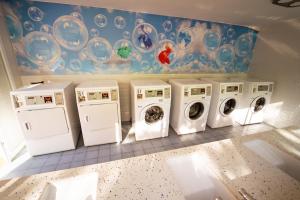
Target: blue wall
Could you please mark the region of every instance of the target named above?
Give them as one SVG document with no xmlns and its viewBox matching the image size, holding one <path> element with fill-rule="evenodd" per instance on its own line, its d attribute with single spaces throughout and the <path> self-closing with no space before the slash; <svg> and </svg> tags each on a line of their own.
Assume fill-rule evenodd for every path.
<svg viewBox="0 0 300 200">
<path fill-rule="evenodd" d="M 250 64 L 257 35 L 256 31 L 246 27 L 221 23 L 190 19 L 107 9 L 60 4 L 25 1 L 7 1 L 5 5 L 6 21 L 12 43 L 16 53 L 19 68 L 22 75 L 47 74 L 97 74 L 150 73 L 154 74 L 163 73 L 190 73 L 213 72 L 229 73 L 236 72 L 247 72 Z"/>
</svg>

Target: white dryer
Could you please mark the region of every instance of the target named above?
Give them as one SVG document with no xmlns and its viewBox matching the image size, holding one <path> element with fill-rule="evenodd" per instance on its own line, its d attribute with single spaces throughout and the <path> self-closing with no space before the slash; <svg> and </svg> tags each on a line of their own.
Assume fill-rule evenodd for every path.
<svg viewBox="0 0 300 200">
<path fill-rule="evenodd" d="M 11 97 L 13 104 L 13 106 L 22 129 L 27 145 L 30 154 L 34 156 L 44 154 L 74 149 L 75 149 L 80 131 L 80 125 L 77 112 L 75 99 L 74 84 L 65 82 L 63 83 L 51 83 L 39 84 L 21 88 L 11 92 Z"/>
<path fill-rule="evenodd" d="M 86 146 L 118 142 L 121 142 L 122 138 L 121 127 L 120 104 L 119 97 L 119 89 L 117 81 L 111 80 L 102 80 L 104 81 L 90 82 L 86 82 L 82 83 L 75 88 L 76 96 L 81 125 L 84 144 Z"/>
<path fill-rule="evenodd" d="M 211 128 L 215 128 L 228 126 L 233 125 L 234 121 L 234 113 L 240 102 L 243 94 L 243 81 L 238 80 L 222 79 L 206 79 L 207 81 L 212 83 L 212 94 L 209 114 L 207 123 Z"/>
<path fill-rule="evenodd" d="M 132 123 L 135 133 L 136 140 L 143 140 L 169 136 L 168 135 L 169 125 L 169 117 L 171 101 L 171 86 L 163 81 L 159 80 L 132 80 L 131 83 L 131 109 Z"/>
<path fill-rule="evenodd" d="M 250 124 L 259 123 L 263 122 L 265 109 L 266 107 L 270 102 L 273 90 L 273 86 L 274 84 L 275 83 L 271 82 L 252 80 L 247 80 L 249 81 L 245 81 L 244 86 L 244 95 L 243 95 L 241 104 L 239 108 L 235 114 L 235 119 L 239 124 L 243 125 Z"/>
<path fill-rule="evenodd" d="M 211 98 L 211 94 L 212 84 L 207 82 L 194 79 L 170 79 L 169 82 L 171 84 L 172 92 L 172 99 L 170 119 L 172 128 L 176 131 L 178 135 L 192 133 L 205 130 L 210 104 Z"/>
</svg>

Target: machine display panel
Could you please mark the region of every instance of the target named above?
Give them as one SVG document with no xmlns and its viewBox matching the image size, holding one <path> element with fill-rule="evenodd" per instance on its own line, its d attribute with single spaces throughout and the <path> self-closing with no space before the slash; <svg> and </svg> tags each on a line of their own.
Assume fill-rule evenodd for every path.
<svg viewBox="0 0 300 200">
<path fill-rule="evenodd" d="M 194 95 L 198 95 L 205 94 L 205 88 L 193 88 L 192 87 L 191 92 L 192 97 Z"/>
<path fill-rule="evenodd" d="M 163 95 L 163 90 L 146 90 L 145 92 L 145 96 L 146 98 L 151 97 L 162 97 Z"/>
<path fill-rule="evenodd" d="M 258 85 L 258 91 L 268 91 L 268 85 Z"/>
<path fill-rule="evenodd" d="M 226 92 L 238 92 L 238 86 L 227 86 L 226 88 Z"/>
<path fill-rule="evenodd" d="M 46 96 L 26 96 L 26 105 L 39 105 L 44 104 L 53 103 L 53 99 L 52 96 L 48 96 L 48 95 Z"/>
</svg>

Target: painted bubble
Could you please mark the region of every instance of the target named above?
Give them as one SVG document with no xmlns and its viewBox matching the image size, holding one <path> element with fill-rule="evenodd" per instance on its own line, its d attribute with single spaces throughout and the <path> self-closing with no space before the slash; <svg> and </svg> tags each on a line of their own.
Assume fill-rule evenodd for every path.
<svg viewBox="0 0 300 200">
<path fill-rule="evenodd" d="M 202 65 L 207 65 L 209 61 L 209 59 L 207 55 L 203 54 L 202 53 L 199 57 L 199 60 Z"/>
<path fill-rule="evenodd" d="M 238 37 L 238 38 L 235 43 L 235 50 L 237 55 L 243 57 L 250 55 L 252 51 L 253 43 L 252 34 L 248 33 L 247 33 Z"/>
<path fill-rule="evenodd" d="M 44 12 L 40 9 L 37 7 L 31 6 L 33 7 L 29 7 L 27 11 L 28 15 L 30 19 L 37 22 L 42 20 L 44 16 Z"/>
<path fill-rule="evenodd" d="M 65 65 L 65 60 L 64 60 L 61 58 L 60 57 L 54 65 L 51 65 L 51 71 L 59 70 L 64 69 Z"/>
<path fill-rule="evenodd" d="M 229 38 L 233 38 L 235 35 L 236 34 L 234 29 L 233 28 L 229 28 L 227 31 L 227 37 Z"/>
<path fill-rule="evenodd" d="M 189 49 L 191 46 L 193 38 L 193 36 L 192 32 L 190 28 L 185 28 L 183 29 L 178 31 L 176 39 L 178 46 L 181 49 Z"/>
<path fill-rule="evenodd" d="M 52 26 L 51 26 L 47 24 L 44 24 L 40 27 L 40 31 L 43 32 L 47 33 L 52 34 L 53 30 Z"/>
<path fill-rule="evenodd" d="M 193 54 L 189 53 L 191 54 L 186 54 L 184 57 L 184 62 L 188 64 L 189 63 L 193 61 L 194 59 L 194 58 Z"/>
<path fill-rule="evenodd" d="M 89 59 L 88 58 L 88 52 L 87 48 L 83 48 L 80 52 L 79 54 L 79 58 L 81 61 Z"/>
<path fill-rule="evenodd" d="M 74 71 L 80 71 L 82 67 L 82 64 L 80 60 L 78 59 L 74 59 L 70 60 L 69 64 L 69 68 Z"/>
<path fill-rule="evenodd" d="M 141 62 L 142 67 L 146 68 L 144 67 L 149 67 L 150 65 L 148 61 L 146 60 L 144 60 L 142 61 Z"/>
<path fill-rule="evenodd" d="M 216 54 L 216 63 L 221 67 L 225 67 L 229 66 L 233 63 L 235 58 L 235 54 L 233 46 L 231 45 L 226 44 L 226 45 L 221 46 L 218 50 Z"/>
<path fill-rule="evenodd" d="M 81 48 L 85 46 L 88 40 L 88 32 L 86 27 L 83 23 L 82 21 L 77 18 L 72 16 L 66 15 L 67 16 L 62 16 L 56 19 L 53 25 L 53 35 L 60 45 L 69 50 L 76 51 L 80 50 Z"/>
<path fill-rule="evenodd" d="M 203 42 L 205 47 L 208 51 L 212 51 L 216 50 L 219 46 L 221 42 L 221 36 L 218 32 L 210 30 L 208 30 L 205 34 L 203 38 Z"/>
<path fill-rule="evenodd" d="M 164 41 L 160 41 L 156 49 L 154 54 L 155 58 L 159 64 L 164 65 L 169 65 L 173 64 L 176 60 L 176 44 L 171 40 L 162 40 Z"/>
<path fill-rule="evenodd" d="M 169 20 L 165 20 L 167 21 L 164 21 L 162 25 L 165 32 L 170 32 L 172 29 L 172 22 Z"/>
<path fill-rule="evenodd" d="M 25 21 L 23 24 L 25 30 L 29 31 L 33 31 L 34 29 L 34 24 L 30 21 Z"/>
<path fill-rule="evenodd" d="M 5 19 L 7 26 L 10 38 L 13 42 L 17 42 L 22 36 L 23 35 L 23 31 L 22 26 L 19 20 L 15 17 L 10 15 L 6 15 L 5 18 Z"/>
<path fill-rule="evenodd" d="M 61 54 L 61 50 L 55 39 L 49 34 L 43 32 L 39 32 L 35 31 L 26 35 L 24 41 L 24 45 L 25 51 L 29 59 L 29 60 L 38 65 L 49 65 L 53 64 L 60 58 Z"/>
<path fill-rule="evenodd" d="M 114 18 L 114 24 L 116 28 L 121 29 L 125 28 L 126 24 L 126 20 L 121 16 L 118 16 Z"/>
<path fill-rule="evenodd" d="M 96 16 L 95 14 L 94 21 L 94 22 L 98 27 L 103 28 L 107 25 L 107 20 L 106 16 L 105 16 L 101 14 L 97 14 Z"/>
<path fill-rule="evenodd" d="M 132 35 L 132 41 L 134 46 L 139 50 L 144 53 L 153 51 L 158 41 L 158 35 L 156 30 L 151 24 L 147 23 L 141 23 L 135 27 L 133 32 Z"/>
<path fill-rule="evenodd" d="M 169 39 L 175 41 L 176 39 L 176 35 L 173 31 L 171 34 L 170 32 Z"/>
<path fill-rule="evenodd" d="M 79 20 L 83 21 L 83 16 L 78 12 L 72 12 L 70 15 L 74 17 L 79 19 Z"/>
<path fill-rule="evenodd" d="M 66 51 L 62 51 L 61 53 L 61 57 L 65 59 L 68 57 L 68 53 Z"/>
<path fill-rule="evenodd" d="M 93 28 L 91 29 L 90 30 L 90 36 L 93 37 L 98 37 L 100 34 L 99 30 L 98 30 L 94 28 Z"/>
<path fill-rule="evenodd" d="M 159 33 L 158 38 L 159 36 L 159 40 L 165 40 L 166 39 L 166 35 L 163 33 Z"/>
<path fill-rule="evenodd" d="M 114 51 L 117 56 L 122 59 L 126 60 L 130 58 L 132 54 L 133 50 L 133 48 L 132 44 L 129 40 L 123 39 L 119 40 L 114 44 Z"/>
<path fill-rule="evenodd" d="M 135 24 L 136 26 L 140 24 L 144 23 L 144 20 L 140 18 L 138 18 L 137 20 L 136 18 Z"/>
<path fill-rule="evenodd" d="M 112 54 L 112 48 L 109 42 L 104 38 L 99 37 L 95 37 L 88 42 L 87 46 L 87 50 L 89 58 L 96 62 L 100 62 L 102 63 L 107 61 L 111 58 Z"/>
<path fill-rule="evenodd" d="M 130 39 L 130 32 L 128 31 L 124 31 L 122 35 L 124 39 Z"/>
</svg>

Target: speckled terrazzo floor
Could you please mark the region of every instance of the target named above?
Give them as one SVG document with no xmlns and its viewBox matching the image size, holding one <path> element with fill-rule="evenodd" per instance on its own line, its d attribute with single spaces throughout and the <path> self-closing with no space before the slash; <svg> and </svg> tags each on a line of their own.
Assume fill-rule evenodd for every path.
<svg viewBox="0 0 300 200">
<path fill-rule="evenodd" d="M 248 134 L 242 137 L 234 137 L 232 138 L 199 145 L 193 145 L 177 149 L 124 159 L 92 165 L 40 174 L 27 177 L 17 178 L 9 180 L 0 181 L 0 199 L 9 200 L 25 199 L 28 200 L 39 200 L 48 183 L 53 183 L 57 181 L 65 181 L 69 180 L 76 181 L 80 181 L 82 177 L 94 176 L 96 182 L 93 188 L 94 199 L 113 199 L 117 200 L 126 199 L 138 200 L 142 199 L 153 200 L 161 199 L 170 200 L 184 200 L 186 197 L 180 185 L 172 173 L 168 164 L 169 159 L 173 159 L 177 160 L 186 157 L 192 156 L 196 162 L 191 163 L 193 169 L 198 166 L 197 162 L 205 162 L 205 166 L 212 170 L 219 181 L 223 183 L 233 196 L 235 200 L 242 199 L 238 192 L 243 187 L 255 200 L 296 200 L 300 199 L 300 182 L 254 153 L 244 146 L 245 142 L 256 140 L 262 140 L 277 147 L 293 156 L 299 156 L 297 151 L 287 151 L 295 149 L 293 147 L 299 148 L 296 141 L 290 138 L 295 137 L 300 138 L 298 133 L 300 129 L 298 127 L 297 130 L 284 132 L 286 130 L 280 130 L 276 129 L 256 134 Z M 197 199 L 201 199 L 199 195 Z"/>
<path fill-rule="evenodd" d="M 130 133 L 131 123 L 122 123 L 123 140 L 121 144 L 110 144 L 87 147 L 83 146 L 82 137 L 79 141 L 76 149 L 68 151 L 38 156 L 31 158 L 8 174 L 4 179 L 23 176 L 27 176 L 47 172 L 83 166 L 127 158 L 132 157 L 184 147 L 232 138 L 236 136 L 246 135 L 266 131 L 273 128 L 265 124 L 257 124 L 245 126 L 240 126 L 236 124 L 234 125 L 236 126 L 213 129 L 207 127 L 204 132 L 179 136 L 170 127 L 169 136 L 165 138 L 161 138 L 143 141 L 135 141 L 134 135 Z"/>
</svg>

